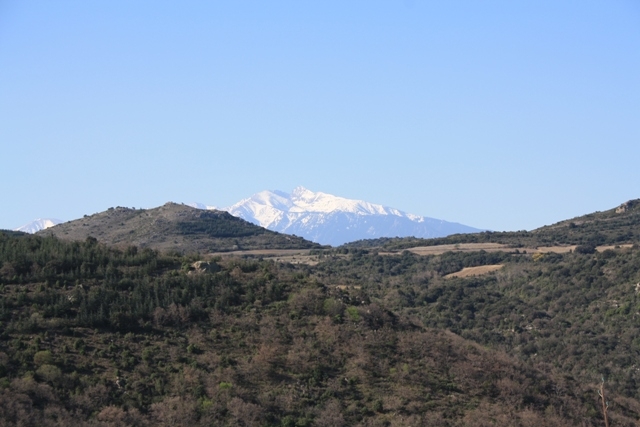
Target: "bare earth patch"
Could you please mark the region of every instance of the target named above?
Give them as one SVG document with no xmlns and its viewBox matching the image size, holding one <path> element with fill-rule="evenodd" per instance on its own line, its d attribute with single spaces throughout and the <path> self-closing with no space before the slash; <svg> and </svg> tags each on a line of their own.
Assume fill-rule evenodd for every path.
<svg viewBox="0 0 640 427">
<path fill-rule="evenodd" d="M 489 265 L 474 267 L 467 267 L 457 272 L 449 274 L 444 276 L 445 278 L 460 277 L 467 277 L 481 275 L 490 273 L 498 270 L 503 267 L 502 263 L 497 265 Z"/>
</svg>

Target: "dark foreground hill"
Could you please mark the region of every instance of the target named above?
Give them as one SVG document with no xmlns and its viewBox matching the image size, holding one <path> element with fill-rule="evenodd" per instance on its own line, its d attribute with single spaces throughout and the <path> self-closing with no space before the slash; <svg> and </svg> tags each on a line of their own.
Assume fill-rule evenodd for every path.
<svg viewBox="0 0 640 427">
<path fill-rule="evenodd" d="M 53 235 L 66 240 L 85 240 L 88 236 L 106 244 L 123 246 L 132 245 L 160 250 L 174 250 L 181 253 L 196 252 L 213 252 L 248 249 L 295 249 L 320 247 L 299 237 L 286 235 L 267 230 L 221 211 L 206 211 L 175 203 L 168 203 L 160 207 L 152 209 L 111 208 L 106 211 L 68 222 L 38 232 L 39 235 Z"/>
<path fill-rule="evenodd" d="M 557 253 L 491 252 L 479 251 L 471 252 L 451 251 L 438 255 L 420 256 L 408 251 L 394 254 L 363 250 L 345 249 L 336 250 L 336 255 L 326 254 L 327 261 L 315 266 L 316 279 L 328 286 L 358 286 L 363 293 L 398 314 L 418 319 L 427 327 L 447 330 L 488 348 L 504 352 L 531 367 L 535 367 L 556 379 L 570 379 L 592 391 L 590 410 L 595 415 L 599 412 L 596 389 L 604 377 L 609 392 L 611 425 L 636 426 L 640 415 L 640 338 L 640 247 L 636 244 L 597 251 L 588 245 L 580 245 L 572 252 Z"/>
<path fill-rule="evenodd" d="M 594 390 L 569 375 L 551 375 L 498 349 L 489 349 L 442 329 L 424 327 L 416 315 L 410 317 L 387 310 L 383 301 L 374 297 L 378 283 L 352 279 L 347 272 L 339 283 L 356 282 L 357 286 L 333 286 L 334 276 L 327 276 L 326 284 L 318 280 L 332 261 L 316 272 L 308 267 L 230 258 L 194 264 L 197 259 L 145 250 L 109 248 L 90 238 L 83 242 L 64 242 L 53 237 L 0 235 L 0 425 L 37 426 L 195 426 L 199 425 L 242 426 L 601 426 Z"/>
</svg>

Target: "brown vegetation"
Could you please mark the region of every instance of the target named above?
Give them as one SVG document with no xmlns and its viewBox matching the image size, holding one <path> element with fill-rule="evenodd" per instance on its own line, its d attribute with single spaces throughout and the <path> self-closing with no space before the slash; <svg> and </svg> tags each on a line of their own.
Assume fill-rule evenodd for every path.
<svg viewBox="0 0 640 427">
<path fill-rule="evenodd" d="M 502 263 L 497 265 L 488 265 L 473 267 L 466 267 L 461 270 L 457 272 L 451 273 L 444 276 L 446 278 L 460 277 L 461 278 L 466 277 L 477 276 L 487 274 L 498 270 L 503 267 Z"/>
<path fill-rule="evenodd" d="M 156 208 L 150 209 L 141 209 L 117 207 L 76 220 L 60 224 L 39 232 L 40 235 L 52 235 L 62 239 L 73 241 L 83 241 L 89 237 L 96 238 L 99 242 L 124 248 L 131 245 L 166 251 L 174 251 L 184 254 L 196 252 L 207 253 L 221 251 L 265 249 L 309 249 L 321 246 L 298 237 L 286 235 L 270 231 L 232 216 L 226 212 L 196 209 L 186 205 L 171 203 Z"/>
</svg>

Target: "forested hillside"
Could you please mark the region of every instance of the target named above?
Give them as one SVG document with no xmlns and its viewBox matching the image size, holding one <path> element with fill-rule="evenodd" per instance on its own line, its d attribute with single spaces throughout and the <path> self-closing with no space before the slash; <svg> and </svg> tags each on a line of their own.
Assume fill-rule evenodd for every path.
<svg viewBox="0 0 640 427">
<path fill-rule="evenodd" d="M 611 426 L 636 426 L 640 418 L 640 337 L 640 250 L 635 232 L 634 206 L 592 217 L 592 222 L 567 221 L 545 231 L 509 234 L 513 244 L 505 250 L 456 250 L 455 236 L 445 241 L 455 251 L 426 255 L 388 249 L 409 244 L 409 240 L 387 240 L 333 249 L 314 249 L 307 265 L 264 259 L 250 253 L 222 258 L 178 251 L 162 252 L 132 245 L 108 246 L 91 237 L 78 241 L 0 231 L 0 425 L 50 426 L 189 425 L 256 426 L 601 426 L 606 422 L 597 389 L 603 386 L 608 400 L 607 420 Z M 516 238 L 536 239 L 539 233 L 544 239 L 526 241 L 527 248 L 547 242 L 573 244 L 572 250 L 544 252 L 523 250 Z M 481 233 L 476 240 L 501 233 Z M 596 244 L 616 243 L 605 249 Z"/>
<path fill-rule="evenodd" d="M 0 417 L 5 425 L 265 425 L 269 426 L 402 425 L 512 425 L 533 426 L 598 425 L 597 399 L 589 386 L 569 377 L 555 377 L 500 350 L 486 348 L 440 328 L 424 327 L 420 319 L 389 310 L 385 301 L 365 292 L 369 285 L 348 288 L 319 280 L 326 266 L 336 262 L 331 255 L 317 274 L 312 268 L 233 258 L 196 263 L 196 259 L 136 249 L 111 249 L 92 240 L 70 243 L 51 237 L 1 235 L 0 240 L 1 319 L 0 354 Z"/>
<path fill-rule="evenodd" d="M 361 291 L 395 312 L 419 319 L 424 326 L 447 330 L 492 349 L 503 351 L 555 378 L 566 378 L 594 388 L 603 376 L 610 390 L 615 393 L 617 416 L 630 416 L 629 424 L 638 416 L 640 395 L 638 391 L 640 346 L 638 327 L 640 323 L 640 250 L 637 246 L 587 253 L 512 254 L 503 252 L 447 253 L 437 256 L 418 256 L 407 252 L 392 257 L 355 249 L 346 258 L 336 259 L 318 266 L 317 278 L 325 283 L 362 287 Z M 471 266 L 502 265 L 497 272 L 481 276 L 462 278 L 446 278 L 449 274 Z M 617 425 L 626 425 L 620 419 Z"/>
</svg>

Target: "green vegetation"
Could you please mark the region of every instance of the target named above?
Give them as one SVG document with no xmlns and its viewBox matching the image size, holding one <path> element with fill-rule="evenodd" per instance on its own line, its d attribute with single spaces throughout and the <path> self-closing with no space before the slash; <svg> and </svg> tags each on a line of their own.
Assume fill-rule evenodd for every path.
<svg viewBox="0 0 640 427">
<path fill-rule="evenodd" d="M 213 212 L 203 211 L 198 217 L 190 221 L 177 222 L 177 228 L 182 234 L 189 235 L 205 235 L 211 237 L 223 238 L 227 237 L 243 237 L 260 235 L 270 232 L 263 228 L 255 226 L 239 218 L 229 215 L 228 217 L 224 216 L 224 221 L 221 221 L 221 215 Z"/>
<path fill-rule="evenodd" d="M 254 426 L 604 426 L 603 408 L 597 392 L 604 378 L 609 407 L 606 414 L 612 426 L 634 426 L 640 419 L 640 337 L 640 251 L 634 228 L 636 211 L 633 203 L 623 212 L 594 215 L 592 223 L 574 221 L 533 233 L 481 233 L 464 239 L 496 238 L 495 242 L 531 246 L 550 241 L 580 245 L 568 253 L 449 252 L 439 255 L 419 256 L 407 251 L 389 255 L 370 243 L 334 249 L 314 249 L 317 265 L 296 265 L 247 257 L 210 258 L 195 253 L 167 252 L 127 245 L 112 248 L 91 237 L 75 242 L 52 237 L 0 232 L 0 425 L 51 426 L 187 425 Z M 183 236 L 209 234 L 232 242 L 244 233 L 244 222 L 221 228 L 207 212 L 201 222 L 182 219 Z M 444 277 L 463 268 L 502 264 L 501 270 L 466 279 Z M 636 245 L 597 251 L 595 246 L 611 241 Z M 386 247 L 402 247 L 415 239 L 376 241 Z M 442 241 L 452 245 L 461 235 Z"/>
</svg>

